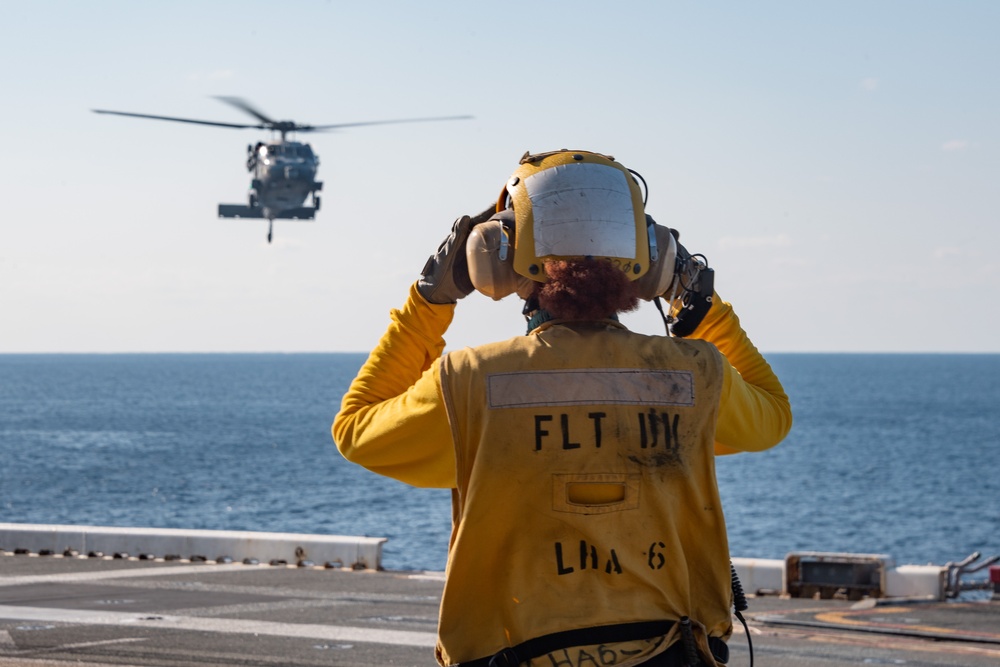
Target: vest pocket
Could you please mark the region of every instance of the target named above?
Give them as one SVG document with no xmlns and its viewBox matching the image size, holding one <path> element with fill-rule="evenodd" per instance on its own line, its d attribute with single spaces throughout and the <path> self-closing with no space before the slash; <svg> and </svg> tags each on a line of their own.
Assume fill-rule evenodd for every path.
<svg viewBox="0 0 1000 667">
<path fill-rule="evenodd" d="M 581 514 L 601 514 L 636 509 L 639 505 L 639 490 L 641 475 L 637 474 L 611 473 L 592 473 L 588 474 L 553 474 L 553 511 Z"/>
</svg>

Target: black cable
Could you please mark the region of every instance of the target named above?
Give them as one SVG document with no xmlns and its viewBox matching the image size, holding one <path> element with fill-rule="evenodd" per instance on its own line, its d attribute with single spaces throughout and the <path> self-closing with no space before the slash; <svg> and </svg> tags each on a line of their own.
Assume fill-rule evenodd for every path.
<svg viewBox="0 0 1000 667">
<path fill-rule="evenodd" d="M 741 612 L 748 609 L 748 603 L 735 567 L 731 561 L 731 576 L 734 606 L 734 614 L 743 625 L 747 639 L 750 659 L 750 667 L 753 667 L 754 662 L 752 641 L 748 625 Z"/>
<path fill-rule="evenodd" d="M 669 337 L 670 333 L 669 320 L 665 313 L 661 303 L 660 296 L 653 297 L 653 303 L 656 308 L 659 312 L 664 323 L 666 332 Z"/>
<path fill-rule="evenodd" d="M 627 169 L 631 174 L 642 182 L 644 192 L 643 197 L 643 206 L 645 210 L 648 200 L 648 196 L 649 192 L 647 183 L 641 175 L 637 172 L 631 169 Z"/>
<path fill-rule="evenodd" d="M 731 563 L 731 576 L 734 599 L 734 607 L 737 612 L 741 612 L 748 609 L 748 604 L 740 581 L 735 566 Z"/>
<path fill-rule="evenodd" d="M 740 611 L 737 610 L 733 612 L 740 621 L 744 628 L 747 639 L 750 662 L 750 667 L 753 667 L 754 662 L 754 658 L 751 635 L 746 621 Z"/>
<path fill-rule="evenodd" d="M 706 256 L 700 253 L 690 255 L 686 260 L 682 260 L 683 264 L 682 268 L 676 272 L 682 289 L 686 293 L 692 293 L 693 291 L 692 286 L 685 284 L 685 279 L 684 281 L 687 266 L 686 265 L 693 260 L 700 259 L 705 268 L 701 270 L 710 268 Z"/>
</svg>

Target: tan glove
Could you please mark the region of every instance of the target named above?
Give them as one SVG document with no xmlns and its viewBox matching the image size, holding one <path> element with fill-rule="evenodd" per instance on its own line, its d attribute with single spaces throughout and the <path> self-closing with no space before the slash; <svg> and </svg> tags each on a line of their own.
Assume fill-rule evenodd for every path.
<svg viewBox="0 0 1000 667">
<path fill-rule="evenodd" d="M 463 216 L 456 220 L 449 235 L 439 246 L 437 252 L 428 259 L 417 282 L 417 290 L 429 303 L 438 304 L 456 303 L 473 291 L 474 287 L 469 276 L 466 249 L 469 233 L 474 225 L 481 223 L 493 215 L 496 206 L 492 206 L 473 217 Z"/>
</svg>

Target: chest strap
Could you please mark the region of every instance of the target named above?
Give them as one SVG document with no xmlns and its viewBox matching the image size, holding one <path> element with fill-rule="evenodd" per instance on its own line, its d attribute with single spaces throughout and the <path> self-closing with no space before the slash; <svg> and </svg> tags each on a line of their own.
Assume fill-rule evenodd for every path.
<svg viewBox="0 0 1000 667">
<path fill-rule="evenodd" d="M 516 667 L 524 662 L 553 652 L 578 646 L 632 641 L 651 638 L 667 634 L 674 625 L 674 621 L 642 621 L 561 631 L 530 639 L 513 647 L 504 648 L 494 655 L 460 663 L 454 667 Z"/>
</svg>

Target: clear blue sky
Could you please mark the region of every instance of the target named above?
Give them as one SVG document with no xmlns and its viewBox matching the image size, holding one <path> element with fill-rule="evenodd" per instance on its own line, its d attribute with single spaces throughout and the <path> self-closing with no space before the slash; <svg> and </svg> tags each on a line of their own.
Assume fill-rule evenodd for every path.
<svg viewBox="0 0 1000 667">
<path fill-rule="evenodd" d="M 476 212 L 494 199 L 523 152 L 568 147 L 611 153 L 650 183 L 649 212 L 662 223 L 679 229 L 688 248 L 704 253 L 716 269 L 718 293 L 734 304 L 753 340 L 765 351 L 1000 351 L 1000 38 L 1000 2 L 579 2 L 545 0 L 500 2 L 92 2 L 0 3 L 4 149 L 0 161 L 0 352 L 257 351 L 363 351 L 372 347 L 428 256 L 459 214 Z M 305 136 L 322 158 L 323 209 L 314 223 L 276 222 L 274 244 L 265 243 L 266 221 L 218 220 L 217 202 L 243 202 L 250 180 L 243 166 L 246 146 L 267 133 L 95 115 L 92 107 L 243 123 L 247 117 L 211 98 L 215 95 L 240 95 L 275 117 L 315 124 L 472 113 L 473 121 L 361 128 Z M 448 346 L 474 344 L 523 333 L 519 302 L 472 296 L 461 304 Z M 663 329 L 649 304 L 627 323 L 650 334 Z"/>
</svg>

